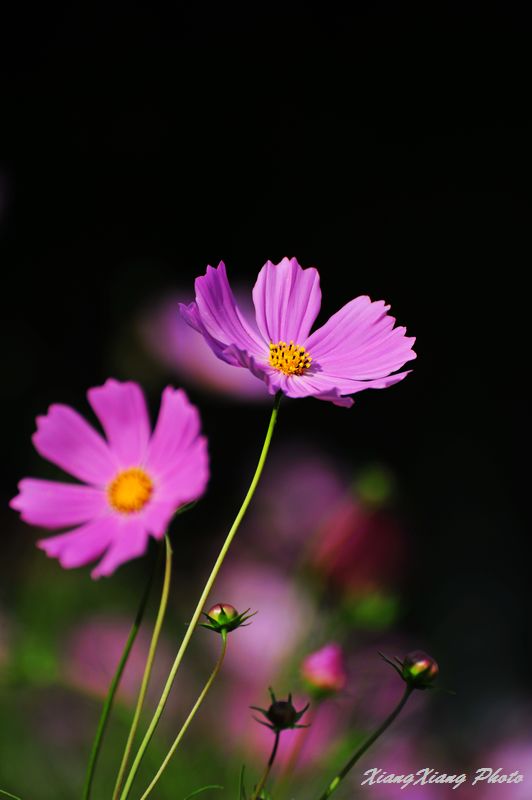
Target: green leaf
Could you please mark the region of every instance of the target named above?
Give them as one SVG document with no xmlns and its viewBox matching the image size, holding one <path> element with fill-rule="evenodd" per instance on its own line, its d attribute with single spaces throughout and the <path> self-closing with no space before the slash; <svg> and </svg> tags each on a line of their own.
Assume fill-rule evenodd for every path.
<svg viewBox="0 0 532 800">
<path fill-rule="evenodd" d="M 191 510 L 197 505 L 199 501 L 195 500 L 178 508 L 174 515 L 174 516 L 178 516 Z"/>
<path fill-rule="evenodd" d="M 12 800 L 20 800 L 22 799 L 4 790 L 0 789 L 0 795 L 12 798 Z"/>
<path fill-rule="evenodd" d="M 194 791 L 185 798 L 183 799 L 185 800 L 189 800 L 193 797 L 205 791 L 210 789 L 214 789 L 223 790 L 224 787 L 219 785 L 209 785 L 202 787 Z"/>
<path fill-rule="evenodd" d="M 247 796 L 246 793 L 244 780 L 245 772 L 245 765 L 242 765 L 240 774 L 239 787 L 239 793 L 238 800 L 247 800 Z"/>
</svg>

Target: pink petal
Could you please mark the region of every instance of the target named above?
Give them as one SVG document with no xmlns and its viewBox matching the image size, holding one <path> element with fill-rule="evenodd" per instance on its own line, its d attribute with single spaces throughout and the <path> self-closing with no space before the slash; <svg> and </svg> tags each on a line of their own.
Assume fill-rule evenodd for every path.
<svg viewBox="0 0 532 800">
<path fill-rule="evenodd" d="M 222 261 L 216 269 L 208 266 L 205 276 L 197 278 L 195 282 L 196 302 L 188 306 L 180 306 L 181 313 L 186 321 L 197 330 L 205 335 L 207 341 L 217 356 L 231 363 L 230 357 L 224 357 L 224 350 L 231 345 L 236 345 L 241 349 L 253 354 L 268 351 L 258 334 L 244 318 L 239 310 L 228 282 L 225 266 Z"/>
<path fill-rule="evenodd" d="M 150 423 L 144 395 L 139 385 L 133 382 L 119 382 L 110 378 L 103 386 L 93 388 L 88 391 L 88 399 L 104 430 L 110 446 L 116 456 L 121 468 L 139 464 L 144 460 L 150 435 Z"/>
<path fill-rule="evenodd" d="M 312 357 L 314 368 L 327 375 L 350 380 L 362 380 L 385 377 L 416 357 L 412 347 L 415 339 L 405 336 L 406 329 L 402 327 L 392 328 L 396 320 L 387 314 L 388 308 L 383 301 L 373 302 L 367 297 L 361 296 L 348 303 L 334 315 L 306 341 L 305 346 Z"/>
<path fill-rule="evenodd" d="M 200 420 L 197 408 L 190 403 L 184 391 L 167 387 L 163 392 L 159 417 L 149 447 L 146 462 L 146 470 L 155 477 L 157 485 L 157 500 L 173 505 L 174 512 L 180 505 L 197 499 L 204 493 L 209 477 L 209 466 L 206 439 L 200 435 Z"/>
<path fill-rule="evenodd" d="M 147 549 L 149 536 L 143 518 L 132 514 L 126 519 L 120 519 L 120 530 L 113 540 L 103 559 L 90 575 L 95 579 L 110 575 L 122 564 L 143 555 Z"/>
<path fill-rule="evenodd" d="M 344 396 L 354 394 L 367 389 L 377 389 L 386 388 L 404 379 L 409 371 L 399 373 L 379 379 L 364 381 L 352 380 L 348 378 L 339 378 L 320 372 L 311 371 L 302 376 L 287 376 L 280 374 L 271 378 L 272 386 L 281 391 L 289 397 L 298 398 L 310 396 L 332 402 L 336 405 L 351 407 L 353 403 L 352 399 Z"/>
<path fill-rule="evenodd" d="M 250 371 L 253 376 L 269 385 L 269 376 L 273 371 L 271 367 L 266 363 L 269 356 L 269 350 L 260 355 L 258 360 L 247 352 L 242 350 L 234 344 L 226 349 L 225 353 L 234 359 L 235 365 L 243 367 Z"/>
<path fill-rule="evenodd" d="M 10 506 L 20 512 L 23 520 L 27 523 L 47 528 L 59 528 L 69 526 L 78 525 L 104 513 L 107 508 L 105 493 L 100 489 L 85 485 L 69 484 L 37 479 L 24 479 L 19 484 L 19 494 L 11 500 Z"/>
<path fill-rule="evenodd" d="M 212 337 L 203 323 L 198 307 L 195 301 L 187 305 L 179 302 L 179 311 L 184 321 L 193 329 L 199 332 L 216 357 L 231 366 L 240 366 L 228 351 L 228 346 L 226 342 L 219 341 Z"/>
<path fill-rule="evenodd" d="M 172 498 L 168 501 L 158 499 L 151 502 L 147 505 L 142 515 L 142 521 L 148 533 L 158 540 L 162 538 L 168 530 L 171 521 L 179 507 L 190 501 L 177 501 Z M 161 492 L 160 494 L 165 495 Z"/>
<path fill-rule="evenodd" d="M 163 390 L 160 409 L 156 425 L 149 446 L 146 461 L 147 468 L 158 474 L 164 473 L 174 464 L 187 456 L 187 450 L 195 441 L 199 437 L 201 425 L 198 409 L 189 401 L 185 392 L 181 389 L 177 390 L 169 386 Z"/>
<path fill-rule="evenodd" d="M 32 439 L 37 451 L 45 458 L 81 480 L 99 486 L 105 485 L 115 474 L 118 466 L 116 459 L 103 439 L 78 413 L 67 405 L 55 404 L 50 407 L 46 416 L 37 417 L 37 430 Z"/>
<path fill-rule="evenodd" d="M 319 312 L 321 304 L 321 292 L 319 282 L 319 274 L 315 268 L 303 269 L 295 258 L 285 258 L 276 266 L 269 260 L 261 270 L 253 291 L 253 296 L 258 327 L 266 342 L 292 341 L 300 345 L 305 341 Z"/>
<path fill-rule="evenodd" d="M 108 515 L 97 520 L 92 521 L 73 531 L 38 541 L 38 546 L 50 557 L 58 558 L 62 567 L 68 569 L 82 566 L 93 561 L 101 556 L 111 544 L 115 540 L 122 535 L 121 525 L 119 518 L 113 515 Z"/>
<path fill-rule="evenodd" d="M 159 480 L 157 492 L 157 499 L 172 504 L 175 510 L 185 504 L 199 499 L 205 491 L 209 477 L 209 464 L 207 448 L 207 440 L 203 437 L 199 437 L 189 449 L 184 457 L 169 467 Z"/>
</svg>

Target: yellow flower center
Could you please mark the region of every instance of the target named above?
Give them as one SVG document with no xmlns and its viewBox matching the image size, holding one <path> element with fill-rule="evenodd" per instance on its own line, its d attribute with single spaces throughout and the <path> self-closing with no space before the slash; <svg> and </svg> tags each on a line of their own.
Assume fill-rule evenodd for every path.
<svg viewBox="0 0 532 800">
<path fill-rule="evenodd" d="M 277 343 L 270 343 L 269 347 L 270 351 L 269 364 L 274 368 L 287 375 L 303 375 L 306 370 L 311 366 L 312 359 L 304 347 L 293 343 L 293 340 L 288 344 L 282 340 Z"/>
<path fill-rule="evenodd" d="M 122 513 L 128 514 L 138 512 L 144 507 L 151 497 L 153 490 L 153 484 L 150 478 L 141 468 L 133 467 L 119 473 L 108 486 L 107 491 L 109 502 L 112 508 Z"/>
</svg>

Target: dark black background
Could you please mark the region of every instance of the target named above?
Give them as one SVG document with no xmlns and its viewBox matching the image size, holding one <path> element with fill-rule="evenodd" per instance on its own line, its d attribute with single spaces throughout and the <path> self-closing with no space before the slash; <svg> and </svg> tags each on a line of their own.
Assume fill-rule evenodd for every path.
<svg viewBox="0 0 532 800">
<path fill-rule="evenodd" d="M 130 377 L 108 350 L 147 299 L 166 287 L 187 285 L 210 264 L 225 259 L 230 275 L 252 281 L 265 260 L 292 256 L 321 270 L 325 316 L 360 292 L 388 299 L 396 316 L 418 340 L 416 369 L 406 382 L 387 391 L 361 394 L 351 412 L 311 400 L 285 404 L 285 431 L 311 434 L 357 458 L 387 459 L 398 472 L 416 546 L 407 593 L 407 624 L 427 649 L 433 646 L 446 670 L 446 683 L 460 689 L 460 708 L 470 705 L 477 716 L 499 697 L 528 688 L 532 663 L 530 570 L 526 524 L 529 498 L 527 383 L 530 361 L 527 345 L 530 218 L 530 93 L 527 79 L 531 31 L 524 16 L 487 7 L 441 4 L 420 11 L 385 2 L 351 4 L 352 11 L 317 3 L 167 5 L 111 2 L 106 4 L 16 5 L 3 25 L 0 170 L 5 176 L 5 210 L 1 221 L 2 395 L 7 404 L 2 420 L 1 494 L 4 510 L 20 476 L 27 473 L 34 416 L 55 400 L 82 404 L 84 391 L 109 376 Z M 265 410 L 218 405 L 196 393 L 211 441 L 214 471 L 239 466 L 237 443 L 260 438 Z M 223 496 L 222 478 L 213 479 L 212 500 Z M 19 543 L 9 542 L 8 558 L 17 560 Z"/>
</svg>

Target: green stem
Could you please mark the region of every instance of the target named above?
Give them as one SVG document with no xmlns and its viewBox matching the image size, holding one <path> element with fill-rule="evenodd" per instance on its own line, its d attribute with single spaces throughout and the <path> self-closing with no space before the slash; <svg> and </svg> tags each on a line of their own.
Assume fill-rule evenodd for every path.
<svg viewBox="0 0 532 800">
<path fill-rule="evenodd" d="M 89 800 L 95 771 L 104 735 L 116 692 L 118 687 L 131 650 L 139 630 L 144 614 L 158 561 L 157 559 L 151 572 L 133 623 L 131 628 L 118 665 L 110 685 L 101 714 L 93 743 L 86 773 L 82 799 Z"/>
<path fill-rule="evenodd" d="M 153 666 L 156 651 L 160 636 L 161 630 L 167 607 L 170 588 L 172 567 L 172 550 L 168 534 L 165 534 L 165 569 L 162 593 L 158 612 L 152 636 L 147 659 L 139 693 L 131 726 L 119 770 L 113 794 L 113 800 L 117 800 L 121 789 L 140 719 Z"/>
<path fill-rule="evenodd" d="M 259 800 L 262 790 L 266 783 L 277 754 L 280 736 L 280 731 L 276 731 L 275 735 L 275 739 L 272 751 L 264 772 L 252 795 L 251 800 Z"/>
<path fill-rule="evenodd" d="M 134 780 L 146 750 L 157 726 L 167 701 L 177 672 L 200 617 L 201 613 L 229 549 L 253 496 L 262 473 L 272 438 L 281 398 L 281 393 L 277 393 L 275 399 L 266 436 L 253 478 L 245 498 L 221 549 L 210 575 L 205 585 L 170 672 L 154 715 L 134 760 L 123 790 L 120 800 L 126 800 L 130 792 Z"/>
<path fill-rule="evenodd" d="M 331 782 L 325 792 L 320 796 L 319 800 L 327 800 L 330 796 L 338 787 L 341 782 L 354 765 L 369 748 L 386 730 L 393 722 L 399 714 L 409 698 L 413 690 L 410 686 L 407 685 L 404 693 L 399 703 L 389 716 L 383 722 L 368 738 L 357 750 L 339 773 Z"/>
<path fill-rule="evenodd" d="M 307 726 L 300 730 L 299 734 L 295 740 L 286 763 L 283 767 L 281 772 L 275 784 L 272 788 L 272 792 L 276 798 L 283 798 L 285 791 L 300 760 L 301 754 L 309 734 L 316 722 L 322 700 L 318 696 L 314 702 L 313 711 L 307 712 L 306 719 Z"/>
<path fill-rule="evenodd" d="M 227 634 L 224 630 L 222 634 L 222 648 L 218 659 L 215 666 L 189 714 L 155 776 L 142 796 L 140 800 L 145 800 L 149 795 L 161 777 L 187 730 L 194 717 L 201 705 L 218 674 L 222 666 L 226 652 L 227 646 Z"/>
</svg>

